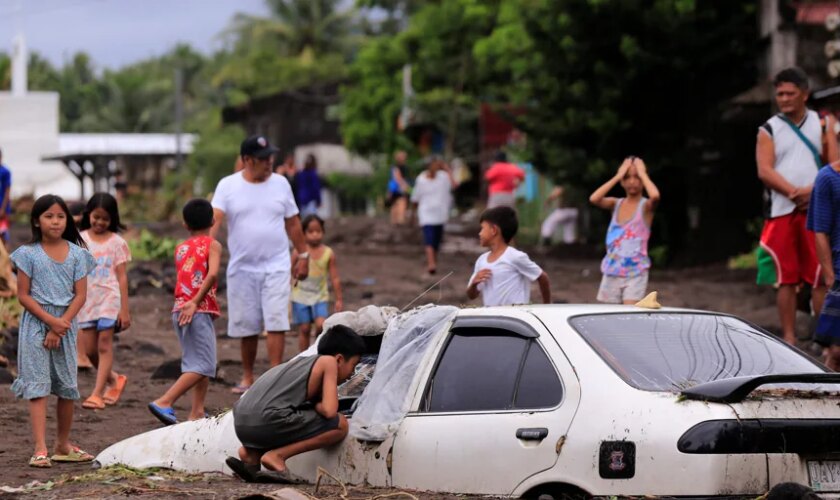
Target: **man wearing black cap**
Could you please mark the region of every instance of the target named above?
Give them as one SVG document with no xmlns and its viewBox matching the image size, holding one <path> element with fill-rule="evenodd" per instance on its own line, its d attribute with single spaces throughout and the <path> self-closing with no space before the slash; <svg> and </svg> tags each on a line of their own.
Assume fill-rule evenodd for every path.
<svg viewBox="0 0 840 500">
<path fill-rule="evenodd" d="M 308 256 L 296 204 L 288 181 L 283 176 L 272 173 L 272 157 L 279 152 L 263 136 L 251 136 L 241 144 L 240 154 L 244 169 L 220 180 L 213 197 L 215 223 L 211 234 L 215 237 L 223 220 L 228 220 L 228 246 L 230 258 L 227 270 L 228 336 L 241 339 L 241 351 L 243 366 L 243 379 L 232 391 L 240 393 L 248 389 L 255 379 L 254 370 L 259 334 L 264 330 L 268 331 L 267 342 L 271 366 L 281 364 L 284 347 L 284 333 L 289 330 L 289 298 L 291 287 L 289 244 L 290 237 L 300 257 L 294 273 L 296 279 L 304 279 L 308 273 Z"/>
</svg>

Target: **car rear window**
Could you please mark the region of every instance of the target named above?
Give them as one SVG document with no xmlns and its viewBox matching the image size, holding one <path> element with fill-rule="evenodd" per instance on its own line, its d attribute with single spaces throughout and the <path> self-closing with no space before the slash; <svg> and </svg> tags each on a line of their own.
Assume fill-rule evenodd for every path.
<svg viewBox="0 0 840 500">
<path fill-rule="evenodd" d="M 822 369 L 815 363 L 780 341 L 733 317 L 710 314 L 637 313 L 633 314 L 606 314 L 578 316 L 570 319 L 570 324 L 610 366 L 618 374 L 630 385 L 639 389 L 653 391 L 679 391 L 701 383 L 741 376 L 795 373 L 823 373 Z"/>
</svg>

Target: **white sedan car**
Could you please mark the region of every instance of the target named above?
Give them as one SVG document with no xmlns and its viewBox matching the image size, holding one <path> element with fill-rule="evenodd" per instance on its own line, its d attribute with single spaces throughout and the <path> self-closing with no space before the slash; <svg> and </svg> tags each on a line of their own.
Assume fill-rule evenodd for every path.
<svg viewBox="0 0 840 500">
<path fill-rule="evenodd" d="M 373 442 L 350 437 L 337 447 L 307 453 L 289 460 L 290 472 L 312 482 L 319 465 L 347 483 L 442 492 L 514 496 L 563 495 L 757 496 L 780 482 L 792 481 L 808 484 L 822 494 L 840 493 L 840 386 L 840 375 L 829 373 L 809 357 L 749 323 L 728 315 L 680 309 L 650 310 L 632 306 L 582 305 L 552 305 L 460 309 L 435 333 L 411 378 L 404 417 L 388 436 Z M 97 459 L 101 465 L 120 463 L 140 467 L 161 466 L 190 471 L 228 471 L 223 460 L 239 447 L 230 415 L 177 425 L 136 436 L 106 449 Z"/>
</svg>

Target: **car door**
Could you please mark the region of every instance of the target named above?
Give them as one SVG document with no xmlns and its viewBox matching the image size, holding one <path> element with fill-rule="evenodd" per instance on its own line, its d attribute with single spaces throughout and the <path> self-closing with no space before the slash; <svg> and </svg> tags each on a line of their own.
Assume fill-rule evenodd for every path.
<svg viewBox="0 0 840 500">
<path fill-rule="evenodd" d="M 403 422 L 395 438 L 392 468 L 394 486 L 407 488 L 477 494 L 509 494 L 523 480 L 554 465 L 579 402 L 579 385 L 572 369 L 559 347 L 542 324 L 529 314 L 517 311 L 516 317 L 460 317 L 455 321 L 429 373 L 422 396 Z"/>
</svg>

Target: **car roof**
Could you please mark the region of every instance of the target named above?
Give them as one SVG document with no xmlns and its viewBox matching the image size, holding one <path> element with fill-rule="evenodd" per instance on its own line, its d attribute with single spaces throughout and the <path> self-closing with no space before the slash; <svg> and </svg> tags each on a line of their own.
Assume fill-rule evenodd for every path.
<svg viewBox="0 0 840 500">
<path fill-rule="evenodd" d="M 599 304 L 537 304 L 533 305 L 499 306 L 461 309 L 459 316 L 473 315 L 502 316 L 514 310 L 528 312 L 540 318 L 549 317 L 553 319 L 566 318 L 581 315 L 590 315 L 624 313 L 687 313 L 722 314 L 714 312 L 694 309 L 663 307 L 659 309 L 644 308 L 633 305 Z"/>
</svg>

